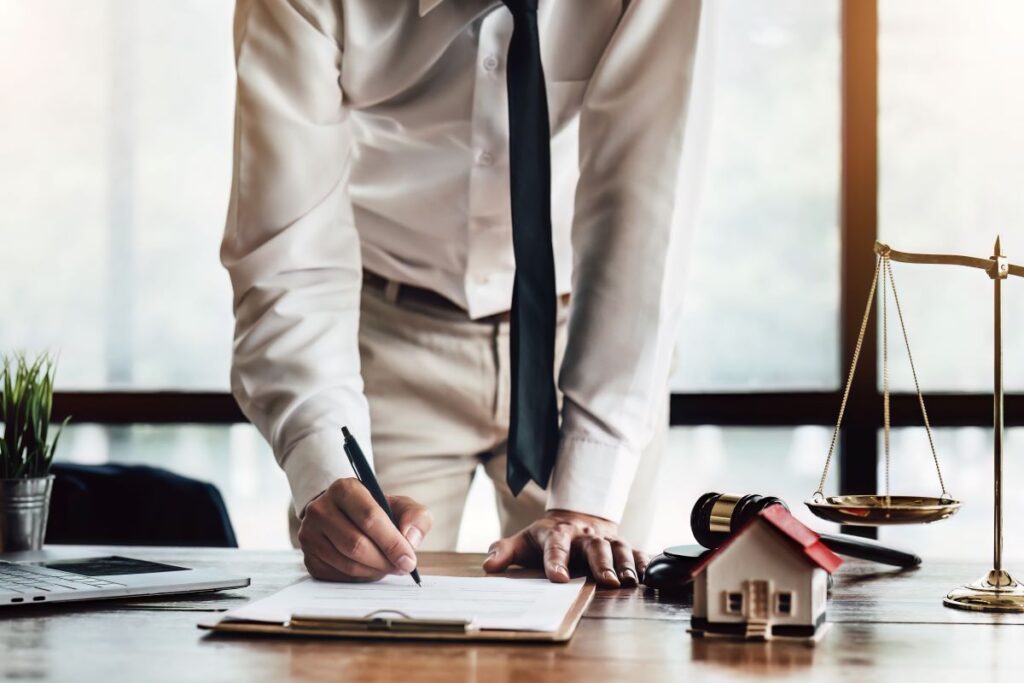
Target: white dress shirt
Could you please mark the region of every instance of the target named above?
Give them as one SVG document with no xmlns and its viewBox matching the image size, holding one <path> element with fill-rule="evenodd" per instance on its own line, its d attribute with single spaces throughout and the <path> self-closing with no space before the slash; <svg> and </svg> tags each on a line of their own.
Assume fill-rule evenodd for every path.
<svg viewBox="0 0 1024 683">
<path fill-rule="evenodd" d="M 232 197 L 221 256 L 233 286 L 236 321 L 232 389 L 242 409 L 269 441 L 290 482 L 297 511 L 338 477 L 351 476 L 338 428 L 347 424 L 371 458 L 372 440 L 357 343 L 362 268 L 392 280 L 432 289 L 460 305 L 474 318 L 509 310 L 514 272 L 509 195 L 508 124 L 505 60 L 514 21 L 502 2 L 483 0 L 237 0 L 234 49 L 238 74 Z M 674 215 L 700 15 L 700 0 L 540 0 L 540 29 L 552 127 L 553 236 L 559 292 L 573 292 L 566 352 L 558 383 L 565 397 L 558 460 L 552 476 L 548 506 L 619 520 L 641 451 L 653 434 L 657 402 L 666 400 L 667 377 L 681 305 L 683 234 Z"/>
</svg>

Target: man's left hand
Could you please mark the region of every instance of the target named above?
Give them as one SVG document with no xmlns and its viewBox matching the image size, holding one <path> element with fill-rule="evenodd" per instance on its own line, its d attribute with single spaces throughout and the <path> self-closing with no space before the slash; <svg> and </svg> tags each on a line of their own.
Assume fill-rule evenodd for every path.
<svg viewBox="0 0 1024 683">
<path fill-rule="evenodd" d="M 552 582 L 563 583 L 570 580 L 569 564 L 585 565 L 601 586 L 609 587 L 632 587 L 642 581 L 648 559 L 642 552 L 633 550 L 627 542 L 618 536 L 618 524 L 601 518 L 563 510 L 549 510 L 546 515 L 512 537 L 501 540 L 492 545 L 483 567 L 488 572 L 500 572 L 515 564 L 528 567 L 543 566 L 547 578 Z"/>
</svg>

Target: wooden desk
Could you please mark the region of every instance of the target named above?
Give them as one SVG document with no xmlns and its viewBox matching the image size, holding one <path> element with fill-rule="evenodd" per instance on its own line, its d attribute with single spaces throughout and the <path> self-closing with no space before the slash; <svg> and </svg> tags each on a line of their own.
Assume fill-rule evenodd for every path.
<svg viewBox="0 0 1024 683">
<path fill-rule="evenodd" d="M 195 625 L 211 613 L 278 590 L 304 573 L 297 553 L 196 549 L 121 549 L 122 553 L 146 559 L 221 567 L 253 578 L 251 588 L 175 601 L 139 601 L 8 609 L 0 611 L 0 678 L 65 681 L 285 681 L 356 680 L 513 682 L 564 681 L 733 681 L 748 676 L 811 680 L 985 681 L 1014 678 L 1024 653 L 1024 616 L 981 615 L 942 608 L 941 597 L 949 588 L 984 571 L 985 567 L 933 562 L 908 573 L 877 571 L 868 564 L 849 562 L 838 574 L 830 611 L 831 630 L 817 647 L 778 642 L 764 644 L 692 639 L 688 634 L 689 608 L 644 589 L 600 591 L 572 641 L 565 645 L 538 645 L 345 642 L 322 640 L 258 639 L 204 635 Z M 478 574 L 481 555 L 426 554 L 420 559 L 424 572 Z"/>
</svg>

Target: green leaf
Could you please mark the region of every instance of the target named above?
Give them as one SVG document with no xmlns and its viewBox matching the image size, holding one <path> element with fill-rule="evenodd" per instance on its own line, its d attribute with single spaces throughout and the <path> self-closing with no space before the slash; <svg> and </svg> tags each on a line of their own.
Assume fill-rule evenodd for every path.
<svg viewBox="0 0 1024 683">
<path fill-rule="evenodd" d="M 0 417 L 5 431 L 0 439 L 0 478 L 42 476 L 48 473 L 59 439 L 68 420 L 64 421 L 50 440 L 50 422 L 52 417 L 54 382 L 56 363 L 53 357 L 46 353 L 39 354 L 30 360 L 24 353 L 1 354 L 0 387 Z"/>
</svg>

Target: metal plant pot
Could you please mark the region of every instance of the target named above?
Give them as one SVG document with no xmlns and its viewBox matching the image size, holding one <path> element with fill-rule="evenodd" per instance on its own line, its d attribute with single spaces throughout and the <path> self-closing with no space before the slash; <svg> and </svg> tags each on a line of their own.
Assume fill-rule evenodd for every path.
<svg viewBox="0 0 1024 683">
<path fill-rule="evenodd" d="M 53 474 L 44 477 L 21 479 L 0 479 L 0 552 L 9 552 L 41 549 L 44 541 L 53 481 Z"/>
</svg>

